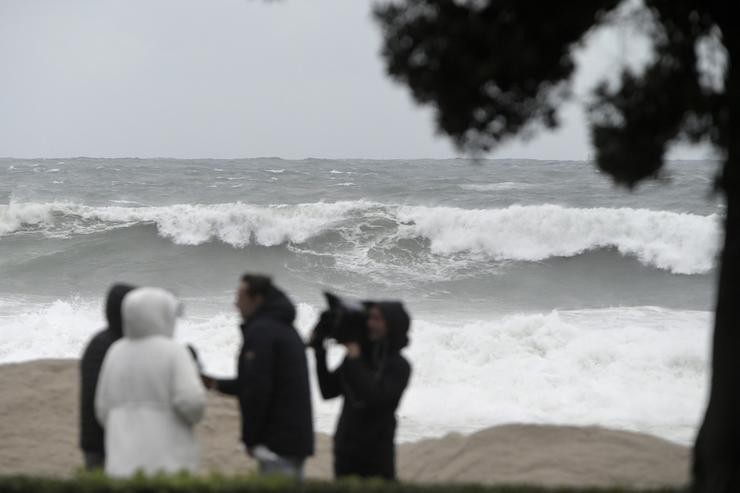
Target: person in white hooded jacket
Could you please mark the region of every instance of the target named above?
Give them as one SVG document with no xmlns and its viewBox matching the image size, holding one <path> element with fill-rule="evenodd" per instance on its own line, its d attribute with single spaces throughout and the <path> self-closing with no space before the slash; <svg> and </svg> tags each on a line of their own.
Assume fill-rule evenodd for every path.
<svg viewBox="0 0 740 493">
<path fill-rule="evenodd" d="M 123 324 L 123 337 L 112 346 L 104 360 L 96 391 L 95 406 L 96 417 L 105 430 L 105 473 L 114 477 L 129 477 L 140 471 L 146 474 L 187 472 L 196 473 L 199 465 L 199 451 L 194 429 L 203 416 L 206 402 L 206 394 L 195 363 L 187 348 L 172 339 L 180 304 L 175 296 L 162 289 L 147 287 L 133 290 L 125 296 L 122 306 Z"/>
</svg>

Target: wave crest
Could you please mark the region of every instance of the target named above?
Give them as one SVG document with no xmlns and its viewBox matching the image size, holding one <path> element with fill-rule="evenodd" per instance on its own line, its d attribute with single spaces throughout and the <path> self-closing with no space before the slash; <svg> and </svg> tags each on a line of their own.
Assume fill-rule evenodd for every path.
<svg viewBox="0 0 740 493">
<path fill-rule="evenodd" d="M 184 204 L 154 207 L 95 207 L 70 203 L 13 203 L 0 207 L 0 236 L 21 232 L 41 232 L 49 237 L 87 234 L 142 224 L 154 224 L 160 235 L 180 245 L 198 245 L 212 241 L 220 241 L 238 248 L 254 244 L 265 246 L 311 243 L 310 250 L 333 255 L 366 256 L 371 249 L 376 259 L 379 249 L 403 259 L 403 263 L 414 262 L 414 255 L 435 256 L 442 259 L 464 255 L 473 260 L 514 261 L 540 261 L 555 257 L 573 257 L 593 250 L 612 248 L 647 265 L 679 274 L 701 274 L 712 270 L 720 243 L 719 217 L 715 214 L 704 216 L 693 214 L 625 208 L 571 208 L 554 205 L 513 206 L 497 209 L 462 209 L 458 208 L 391 205 L 362 201 L 261 206 L 239 203 L 200 205 Z"/>
<path fill-rule="evenodd" d="M 498 260 L 540 261 L 553 257 L 571 257 L 596 249 L 615 248 L 623 255 L 636 257 L 641 263 L 680 274 L 696 274 L 708 272 L 713 266 L 718 249 L 720 232 L 716 214 L 705 216 L 692 214 L 625 208 L 569 208 L 553 205 L 521 206 L 515 205 L 503 209 L 469 210 L 454 208 L 402 207 L 398 216 L 414 234 L 428 238 L 433 252 L 444 255 L 463 252 L 483 255 Z"/>
<path fill-rule="evenodd" d="M 154 224 L 160 235 L 180 245 L 197 245 L 216 240 L 241 248 L 253 243 L 265 246 L 272 246 L 284 243 L 300 243 L 331 228 L 349 212 L 367 207 L 364 202 L 338 202 L 288 205 L 261 206 L 239 203 L 204 205 L 183 204 L 155 207 L 94 207 L 69 203 L 36 204 L 32 203 L 11 204 L 0 208 L 0 235 L 21 231 L 25 229 L 39 230 L 50 236 L 66 236 L 74 234 L 87 234 L 140 224 Z"/>
</svg>

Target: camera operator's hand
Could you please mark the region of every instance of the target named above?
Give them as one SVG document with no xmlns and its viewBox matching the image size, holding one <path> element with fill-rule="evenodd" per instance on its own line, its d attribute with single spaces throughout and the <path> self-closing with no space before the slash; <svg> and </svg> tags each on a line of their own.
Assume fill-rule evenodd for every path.
<svg viewBox="0 0 740 493">
<path fill-rule="evenodd" d="M 359 343 L 355 342 L 349 342 L 344 344 L 347 351 L 347 357 L 351 359 L 356 359 L 361 357 L 362 352 Z"/>
</svg>

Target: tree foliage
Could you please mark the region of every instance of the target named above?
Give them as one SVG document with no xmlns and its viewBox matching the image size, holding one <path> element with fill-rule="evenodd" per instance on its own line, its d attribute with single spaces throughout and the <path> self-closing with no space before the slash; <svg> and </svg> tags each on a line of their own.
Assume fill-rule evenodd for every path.
<svg viewBox="0 0 740 493">
<path fill-rule="evenodd" d="M 490 0 L 486 1 L 426 0 L 407 0 L 378 6 L 375 12 L 384 32 L 384 55 L 390 76 L 407 84 L 416 100 L 436 106 L 438 128 L 452 138 L 459 148 L 471 152 L 489 151 L 508 137 L 537 126 L 554 127 L 558 125 L 557 108 L 571 96 L 570 84 L 575 70 L 573 51 L 588 33 L 607 23 L 623 2 L 619 0 L 574 0 L 567 2 L 544 2 L 536 0 Z M 696 44 L 711 35 L 716 24 L 708 2 L 664 0 L 652 0 L 644 5 L 652 20 L 647 27 L 655 49 L 654 59 L 642 74 L 636 74 L 625 68 L 617 88 L 605 82 L 597 87 L 588 109 L 597 164 L 619 182 L 631 185 L 646 177 L 655 176 L 660 167 L 668 145 L 678 136 L 697 141 L 705 138 L 722 146 L 723 95 L 703 86 L 697 68 Z"/>
</svg>

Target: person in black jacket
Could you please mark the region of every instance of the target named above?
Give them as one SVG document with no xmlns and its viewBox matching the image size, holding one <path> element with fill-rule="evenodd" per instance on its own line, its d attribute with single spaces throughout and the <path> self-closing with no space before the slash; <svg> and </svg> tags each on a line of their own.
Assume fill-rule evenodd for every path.
<svg viewBox="0 0 740 493">
<path fill-rule="evenodd" d="M 238 291 L 236 305 L 245 321 L 242 325 L 243 343 L 239 356 L 237 378 L 230 380 L 204 378 L 207 386 L 220 392 L 238 397 L 242 415 L 242 439 L 249 455 L 257 459 L 262 474 L 280 474 L 298 479 L 302 478 L 304 460 L 314 452 L 314 440 L 311 401 L 305 345 L 292 325 L 296 313 L 293 305 L 284 293 L 274 286 L 268 277 L 248 274 L 243 276 Z"/>
<path fill-rule="evenodd" d="M 103 468 L 105 460 L 104 431 L 96 419 L 94 405 L 96 388 L 103 361 L 111 345 L 122 337 L 122 322 L 121 305 L 126 294 L 134 289 L 133 285 L 115 284 L 109 290 L 106 303 L 106 314 L 108 322 L 108 327 L 94 335 L 84 350 L 80 364 L 80 447 L 83 453 L 86 469 L 90 470 Z"/>
<path fill-rule="evenodd" d="M 395 413 L 410 377 L 411 366 L 399 351 L 408 344 L 408 334 L 410 319 L 402 304 L 397 302 L 381 302 L 369 304 L 367 325 L 362 341 L 346 343 L 347 354 L 341 365 L 333 372 L 327 369 L 325 343 L 312 335 L 311 346 L 315 349 L 316 363 L 320 389 L 324 400 L 344 396 L 344 402 L 334 438 L 334 467 L 336 477 L 350 476 L 379 477 L 389 480 L 395 480 L 395 434 L 397 422 Z"/>
</svg>

